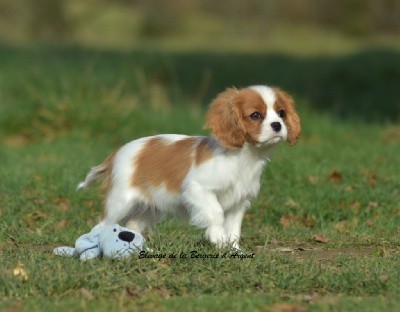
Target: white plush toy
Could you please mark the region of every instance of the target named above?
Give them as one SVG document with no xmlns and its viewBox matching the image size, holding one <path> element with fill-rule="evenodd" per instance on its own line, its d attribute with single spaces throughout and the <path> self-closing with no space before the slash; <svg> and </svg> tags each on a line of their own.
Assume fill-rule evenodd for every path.
<svg viewBox="0 0 400 312">
<path fill-rule="evenodd" d="M 54 254 L 61 256 L 79 256 L 82 261 L 89 260 L 103 256 L 115 259 L 120 259 L 125 258 L 134 253 L 139 253 L 142 249 L 145 240 L 142 235 L 129 229 L 122 227 L 117 224 L 104 226 L 99 224 L 94 227 L 90 232 L 83 235 L 78 238 L 75 243 L 75 248 L 69 247 L 58 247 L 54 249 Z"/>
</svg>

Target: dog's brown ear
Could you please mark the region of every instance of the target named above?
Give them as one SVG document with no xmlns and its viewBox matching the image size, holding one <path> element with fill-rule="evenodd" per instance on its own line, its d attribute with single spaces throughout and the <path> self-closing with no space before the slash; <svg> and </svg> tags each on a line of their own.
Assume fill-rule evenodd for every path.
<svg viewBox="0 0 400 312">
<path fill-rule="evenodd" d="M 294 100 L 290 95 L 283 91 L 277 88 L 274 88 L 277 98 L 275 105 L 279 106 L 285 110 L 286 116 L 284 120 L 288 130 L 288 134 L 287 141 L 289 145 L 295 145 L 298 140 L 300 136 L 301 130 L 301 125 L 300 118 L 296 110 Z"/>
<path fill-rule="evenodd" d="M 230 149 L 242 147 L 245 142 L 245 133 L 236 101 L 239 92 L 240 91 L 234 88 L 229 88 L 218 95 L 212 102 L 206 115 L 206 119 L 205 128 L 211 129 L 213 135 L 220 143 L 223 146 Z"/>
</svg>

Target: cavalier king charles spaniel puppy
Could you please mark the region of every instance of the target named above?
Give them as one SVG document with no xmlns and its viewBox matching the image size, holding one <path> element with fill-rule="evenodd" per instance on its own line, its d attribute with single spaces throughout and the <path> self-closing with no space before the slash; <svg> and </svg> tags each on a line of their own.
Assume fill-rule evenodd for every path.
<svg viewBox="0 0 400 312">
<path fill-rule="evenodd" d="M 284 141 L 293 146 L 298 139 L 301 131 L 300 119 L 296 111 L 293 99 L 286 93 L 279 89 L 266 86 L 252 86 L 243 89 L 229 88 L 217 96 L 212 102 L 206 115 L 205 127 L 211 129 L 212 137 L 169 134 L 151 136 L 134 140 L 126 144 L 100 164 L 90 170 L 84 182 L 79 184 L 78 188 L 85 188 L 99 178 L 103 178 L 106 189 L 105 209 L 101 223 L 105 225 L 120 223 L 140 233 L 150 228 L 168 213 L 186 216 L 192 225 L 206 229 L 206 238 L 218 247 L 229 246 L 239 249 L 239 243 L 243 216 L 260 189 L 260 176 L 275 146 Z"/>
</svg>

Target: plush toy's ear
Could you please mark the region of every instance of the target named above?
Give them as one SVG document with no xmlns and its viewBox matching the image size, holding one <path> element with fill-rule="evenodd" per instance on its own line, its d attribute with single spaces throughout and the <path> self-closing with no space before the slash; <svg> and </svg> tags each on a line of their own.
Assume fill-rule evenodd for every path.
<svg viewBox="0 0 400 312">
<path fill-rule="evenodd" d="M 103 226 L 99 224 L 98 224 L 90 232 L 83 235 L 78 238 L 75 243 L 76 252 L 80 255 L 81 254 L 87 250 L 94 248 L 98 248 L 99 242 L 99 236 L 102 230 Z"/>
<path fill-rule="evenodd" d="M 82 254 L 81 252 L 80 259 L 81 261 L 85 261 L 90 260 L 97 258 L 101 256 L 101 253 L 100 248 L 96 247 L 91 249 L 85 250 Z"/>
</svg>

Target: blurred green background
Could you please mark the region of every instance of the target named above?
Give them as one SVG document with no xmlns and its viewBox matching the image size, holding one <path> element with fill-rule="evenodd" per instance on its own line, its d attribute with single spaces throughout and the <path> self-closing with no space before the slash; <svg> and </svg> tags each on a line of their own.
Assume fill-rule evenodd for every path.
<svg viewBox="0 0 400 312">
<path fill-rule="evenodd" d="M 339 0 L 335 1 L 289 0 L 212 1 L 176 0 L 165 1 L 159 0 L 57 0 L 0 0 L 0 38 L 3 63 L 12 62 L 20 64 L 23 59 L 31 59 L 37 62 L 51 60 L 50 55 L 64 59 L 71 55 L 81 68 L 93 67 L 93 58 L 97 58 L 100 63 L 107 60 L 123 67 L 127 63 L 137 61 L 130 68 L 132 74 L 139 67 L 147 76 L 145 83 L 154 84 L 166 94 L 176 93 L 190 101 L 196 101 L 205 104 L 218 92 L 228 86 L 243 86 L 256 83 L 264 83 L 281 86 L 299 98 L 305 99 L 313 109 L 328 111 L 343 117 L 349 117 L 368 121 L 391 122 L 399 120 L 400 42 L 400 2 L 395 0 Z M 18 59 L 12 57 L 25 49 L 25 54 Z M 141 83 L 136 74 L 136 85 Z"/>
<path fill-rule="evenodd" d="M 347 51 L 370 43 L 391 44 L 400 33 L 400 2 L 395 0 L 322 0 L 318 1 L 308 0 L 241 0 L 219 1 L 205 0 L 201 1 L 189 0 L 42 0 L 0 0 L 0 40 L 17 44 L 29 42 L 60 42 L 95 47 L 118 48 L 130 48 L 147 44 L 154 44 L 166 47 L 193 50 L 235 49 L 240 51 L 269 50 L 281 50 L 294 53 L 317 52 L 336 53 L 340 51 Z"/>
<path fill-rule="evenodd" d="M 249 51 L 264 49 L 273 50 L 277 49 L 295 53 L 310 52 L 334 52 L 346 50 L 370 43 L 385 43 L 399 46 L 398 37 L 400 30 L 400 2 L 395 0 L 322 0 L 318 1 L 306 0 L 249 0 L 214 1 L 176 0 L 46 0 L 0 0 L 0 39 L 10 43 L 43 42 L 63 42 L 94 47 L 121 48 L 131 48 L 144 43 L 162 44 L 169 48 L 202 49 L 228 48 Z"/>
<path fill-rule="evenodd" d="M 145 101 L 151 98 L 167 106 L 173 103 L 182 102 L 206 105 L 216 93 L 229 86 L 243 86 L 262 83 L 279 86 L 287 90 L 313 110 L 327 112 L 336 116 L 372 122 L 398 122 L 400 118 L 400 104 L 398 86 L 400 79 L 400 2 L 395 0 L 340 0 L 336 1 L 288 0 L 213 1 L 175 0 L 166 1 L 158 0 L 57 0 L 0 0 L 0 51 L 1 55 L 0 81 L 3 98 L 1 111 L 10 111 L 7 106 L 20 107 L 22 111 L 31 111 L 33 106 L 20 103 L 12 94 L 26 93 L 27 86 L 38 84 L 37 80 L 50 80 L 62 85 L 62 80 L 76 80 L 78 85 L 82 85 L 82 72 L 91 73 L 83 76 L 94 81 L 96 77 L 106 75 L 94 88 L 120 88 L 121 98 L 136 96 Z M 10 91 L 10 84 L 21 82 L 18 73 L 26 79 L 31 73 L 33 81 L 27 81 Z M 51 86 L 60 90 L 61 97 L 71 91 L 59 86 Z M 31 120 L 32 116 L 25 112 L 26 119 Z M 19 121 L 25 120 L 23 113 Z M 10 126 L 9 121 L 2 125 Z M 35 101 L 32 94 L 27 95 Z"/>
</svg>

